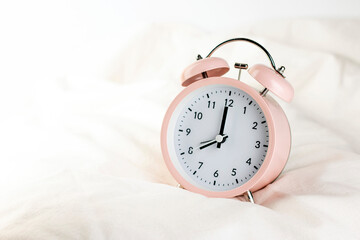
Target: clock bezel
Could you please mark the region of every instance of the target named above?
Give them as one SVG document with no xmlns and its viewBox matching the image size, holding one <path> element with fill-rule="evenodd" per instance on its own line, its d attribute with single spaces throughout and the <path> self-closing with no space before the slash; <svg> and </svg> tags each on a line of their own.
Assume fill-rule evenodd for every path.
<svg viewBox="0 0 360 240">
<path fill-rule="evenodd" d="M 165 163 L 170 172 L 177 182 L 184 187 L 184 188 L 193 192 L 199 193 L 209 197 L 232 197 L 240 195 L 253 188 L 262 179 L 266 172 L 273 156 L 274 146 L 274 122 L 268 106 L 265 100 L 255 89 L 240 81 L 231 78 L 223 77 L 212 77 L 210 78 L 202 79 L 188 86 L 177 95 L 170 105 L 165 115 L 161 131 L 161 147 Z M 267 153 L 261 166 L 254 176 L 241 186 L 230 190 L 222 191 L 213 191 L 201 188 L 189 182 L 186 178 L 182 176 L 181 171 L 177 169 L 170 157 L 168 146 L 168 130 L 172 131 L 175 129 L 169 129 L 169 123 L 178 105 L 191 93 L 200 88 L 211 85 L 218 85 L 216 84 L 228 85 L 239 89 L 250 95 L 258 104 L 261 108 L 263 112 L 267 122 L 269 130 L 269 143 Z"/>
</svg>

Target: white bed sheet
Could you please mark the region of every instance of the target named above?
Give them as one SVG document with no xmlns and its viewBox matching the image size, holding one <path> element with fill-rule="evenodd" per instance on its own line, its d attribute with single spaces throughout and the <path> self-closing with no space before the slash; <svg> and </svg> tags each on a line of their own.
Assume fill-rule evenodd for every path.
<svg viewBox="0 0 360 240">
<path fill-rule="evenodd" d="M 69 72 L 66 76 L 39 83 L 29 90 L 11 88 L 2 98 L 7 102 L 1 118 L 0 133 L 0 239 L 243 239 L 360 239 L 360 120 L 360 20 L 307 20 L 299 20 L 272 22 L 249 26 L 241 26 L 229 32 L 209 33 L 185 26 L 173 25 L 149 26 L 112 59 L 97 59 L 98 63 L 108 62 L 106 70 L 91 78 L 84 72 Z M 205 55 L 218 43 L 228 38 L 241 36 L 252 38 L 263 44 L 272 54 L 277 64 L 286 66 L 285 74 L 295 89 L 295 99 L 290 105 L 280 102 L 288 116 L 292 130 L 293 145 L 288 163 L 278 180 L 253 195 L 258 204 L 252 205 L 241 198 L 231 199 L 208 198 L 176 187 L 176 183 L 167 170 L 162 159 L 159 136 L 162 119 L 170 102 L 181 89 L 179 79 L 181 71 L 200 53 Z M 226 47 L 215 54 L 229 60 L 231 66 L 236 61 L 252 63 L 267 63 L 266 56 L 246 43 Z M 243 74 L 245 82 L 260 87 L 247 74 Z M 237 71 L 233 69 L 226 75 L 235 78 Z M 120 49 L 112 42 L 114 49 Z"/>
</svg>

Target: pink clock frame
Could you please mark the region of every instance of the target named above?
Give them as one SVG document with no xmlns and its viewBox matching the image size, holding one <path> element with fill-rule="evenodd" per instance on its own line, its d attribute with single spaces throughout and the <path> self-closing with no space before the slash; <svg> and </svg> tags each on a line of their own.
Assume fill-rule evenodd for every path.
<svg viewBox="0 0 360 240">
<path fill-rule="evenodd" d="M 289 124 L 286 115 L 278 103 L 268 95 L 262 96 L 255 89 L 240 81 L 231 78 L 223 77 L 209 77 L 195 82 L 191 84 L 178 94 L 176 98 L 171 103 L 165 115 L 162 126 L 161 133 L 161 147 L 163 156 L 167 167 L 176 181 L 186 189 L 209 197 L 218 197 L 229 198 L 244 194 L 247 190 L 254 192 L 264 187 L 274 181 L 280 174 L 284 168 L 289 157 L 291 144 L 291 134 Z M 169 129 L 169 123 L 177 106 L 190 93 L 199 88 L 215 84 L 223 84 L 235 87 L 248 93 L 259 105 L 263 111 L 268 124 L 269 132 L 269 142 L 268 151 L 263 163 L 259 170 L 249 181 L 234 189 L 226 191 L 211 191 L 200 188 L 187 181 L 179 172 L 174 165 L 168 151 L 168 130 L 173 131 L 173 129 Z M 174 161 L 178 161 L 176 158 Z"/>
</svg>

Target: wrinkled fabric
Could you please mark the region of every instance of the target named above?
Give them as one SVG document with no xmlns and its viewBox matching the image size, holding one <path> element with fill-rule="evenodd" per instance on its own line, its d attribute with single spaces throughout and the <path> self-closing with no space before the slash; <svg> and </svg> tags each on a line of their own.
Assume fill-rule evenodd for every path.
<svg viewBox="0 0 360 240">
<path fill-rule="evenodd" d="M 227 32 L 208 33 L 192 27 L 177 25 L 154 25 L 141 32 L 114 57 L 110 54 L 94 55 L 95 61 L 108 64 L 96 77 L 88 75 L 85 68 L 75 73 L 70 71 L 61 78 L 51 78 L 34 83 L 33 89 L 19 89 L 21 95 L 9 89 L 9 95 L 1 96 L 7 104 L 1 118 L 0 135 L 0 239 L 231 239 L 360 239 L 360 155 L 360 20 L 303 20 L 271 22 L 239 27 Z M 173 98 L 181 91 L 180 74 L 185 67 L 196 59 L 197 53 L 205 56 L 218 43 L 231 37 L 247 37 L 258 41 L 268 49 L 278 66 L 284 65 L 286 69 L 284 74 L 294 87 L 296 96 L 290 105 L 270 93 L 282 106 L 288 117 L 292 131 L 292 149 L 286 168 L 275 182 L 254 193 L 255 206 L 241 197 L 229 199 L 208 198 L 179 188 L 164 164 L 160 148 L 160 130 L 164 114 Z M 265 54 L 248 43 L 235 43 L 218 50 L 213 56 L 222 57 L 232 66 L 236 62 L 269 64 Z M 244 71 L 241 80 L 260 90 L 261 86 Z M 225 76 L 237 78 L 237 70 L 233 68 Z M 112 41 L 113 46 L 117 50 L 116 42 Z"/>
</svg>

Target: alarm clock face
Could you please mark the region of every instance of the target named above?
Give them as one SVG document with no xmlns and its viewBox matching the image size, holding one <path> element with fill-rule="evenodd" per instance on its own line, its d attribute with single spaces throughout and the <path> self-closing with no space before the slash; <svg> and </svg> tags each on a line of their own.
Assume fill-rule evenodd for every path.
<svg viewBox="0 0 360 240">
<path fill-rule="evenodd" d="M 261 167 L 267 155 L 269 144 L 269 134 L 268 123 L 263 110 L 255 99 L 242 89 L 234 86 L 222 84 L 210 84 L 195 89 L 179 100 L 170 117 L 167 129 L 166 143 L 169 156 L 172 165 L 185 181 L 198 188 L 208 191 L 229 191 L 239 187 L 246 183 L 255 176 Z"/>
</svg>

